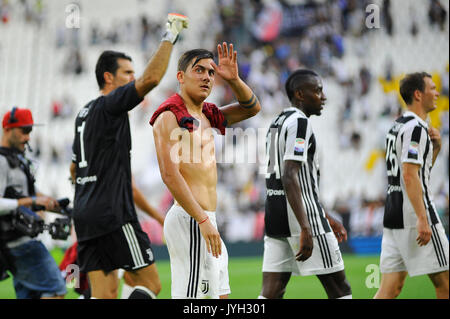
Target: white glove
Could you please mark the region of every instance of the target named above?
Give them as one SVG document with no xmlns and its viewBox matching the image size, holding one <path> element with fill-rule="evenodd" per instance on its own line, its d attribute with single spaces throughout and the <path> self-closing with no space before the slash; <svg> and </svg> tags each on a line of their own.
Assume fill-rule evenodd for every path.
<svg viewBox="0 0 450 319">
<path fill-rule="evenodd" d="M 170 41 L 173 45 L 178 40 L 179 34 L 181 30 L 188 27 L 188 18 L 185 16 L 180 14 L 174 13 L 169 13 L 168 16 L 166 27 L 166 31 L 164 35 L 163 36 L 162 41 Z"/>
</svg>

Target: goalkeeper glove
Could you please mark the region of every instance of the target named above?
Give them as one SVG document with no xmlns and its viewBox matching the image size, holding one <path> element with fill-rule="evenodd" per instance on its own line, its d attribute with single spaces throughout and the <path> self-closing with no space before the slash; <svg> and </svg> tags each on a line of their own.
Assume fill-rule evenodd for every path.
<svg viewBox="0 0 450 319">
<path fill-rule="evenodd" d="M 179 14 L 173 13 L 169 13 L 168 16 L 166 27 L 166 31 L 164 35 L 163 36 L 162 41 L 169 41 L 173 44 L 175 44 L 178 39 L 181 30 L 188 27 L 188 19 L 186 16 Z"/>
</svg>

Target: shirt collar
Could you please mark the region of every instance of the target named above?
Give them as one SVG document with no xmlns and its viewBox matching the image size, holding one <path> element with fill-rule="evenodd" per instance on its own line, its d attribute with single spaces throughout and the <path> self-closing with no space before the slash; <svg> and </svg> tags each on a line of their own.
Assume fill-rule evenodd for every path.
<svg viewBox="0 0 450 319">
<path fill-rule="evenodd" d="M 294 111 L 298 112 L 305 117 L 307 117 L 304 113 L 304 112 L 299 109 L 295 107 L 291 106 L 292 107 L 289 107 L 285 109 L 286 111 L 291 110 L 296 110 Z"/>
<path fill-rule="evenodd" d="M 427 128 L 428 128 L 428 123 L 425 121 L 415 113 L 411 111 L 406 111 L 404 114 L 404 116 L 412 116 L 416 118 L 419 122 L 420 123 Z"/>
</svg>

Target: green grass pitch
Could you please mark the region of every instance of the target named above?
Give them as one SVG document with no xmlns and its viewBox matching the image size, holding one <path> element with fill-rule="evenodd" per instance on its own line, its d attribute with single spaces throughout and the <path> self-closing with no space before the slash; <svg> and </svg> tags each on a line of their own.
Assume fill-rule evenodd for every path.
<svg viewBox="0 0 450 319">
<path fill-rule="evenodd" d="M 260 257 L 236 258 L 230 258 L 229 263 L 229 268 L 230 284 L 232 292 L 230 296 L 231 299 L 253 299 L 257 298 L 260 292 L 262 281 L 261 264 L 262 266 L 262 256 Z M 352 287 L 353 298 L 358 299 L 371 299 L 377 291 L 376 285 L 380 275 L 377 271 L 377 266 L 379 262 L 379 256 L 360 256 L 347 254 L 343 256 L 345 264 L 346 274 L 349 281 Z M 293 276 L 289 282 L 285 296 L 286 299 L 325 299 L 326 295 L 316 276 L 301 277 Z M 426 299 L 435 298 L 435 293 L 432 284 L 427 276 L 413 277 L 415 278 L 408 277 L 402 292 L 399 298 L 408 299 Z M 162 291 L 157 298 L 170 299 L 170 266 L 168 260 L 157 261 L 157 266 L 162 285 Z M 0 282 L 0 299 L 15 299 L 15 294 L 11 278 Z M 52 254 L 57 262 L 59 263 L 63 255 L 61 249 L 53 249 Z M 69 289 L 65 299 L 71 299 L 78 298 L 78 294 L 73 291 L 73 289 Z"/>
</svg>

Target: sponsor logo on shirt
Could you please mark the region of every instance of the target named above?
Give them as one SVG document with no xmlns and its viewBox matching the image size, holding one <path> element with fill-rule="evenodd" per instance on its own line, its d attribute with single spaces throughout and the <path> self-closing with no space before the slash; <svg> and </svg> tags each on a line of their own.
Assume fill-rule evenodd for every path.
<svg viewBox="0 0 450 319">
<path fill-rule="evenodd" d="M 76 179 L 76 183 L 80 185 L 83 185 L 87 183 L 96 182 L 97 180 L 97 176 L 95 175 L 93 176 L 79 177 Z"/>
<path fill-rule="evenodd" d="M 303 153 L 304 152 L 305 140 L 301 138 L 296 138 L 295 144 L 294 147 L 294 151 L 299 153 Z"/>
<path fill-rule="evenodd" d="M 82 108 L 78 114 L 78 117 L 81 118 L 85 118 L 87 116 L 89 112 L 89 108 L 83 108 L 83 110 Z"/>
<path fill-rule="evenodd" d="M 411 158 L 416 159 L 418 158 L 419 150 L 419 144 L 417 142 L 411 141 L 411 142 L 408 149 L 408 157 Z"/>
<path fill-rule="evenodd" d="M 419 144 L 416 142 L 412 141 L 410 144 L 409 151 L 410 153 L 414 154 L 418 154 Z"/>
<path fill-rule="evenodd" d="M 388 187 L 387 194 L 389 194 L 393 192 L 402 192 L 402 190 L 401 186 L 393 185 L 389 185 Z"/>
<path fill-rule="evenodd" d="M 267 196 L 284 196 L 285 194 L 284 190 L 277 190 L 271 189 L 267 189 Z"/>
</svg>

